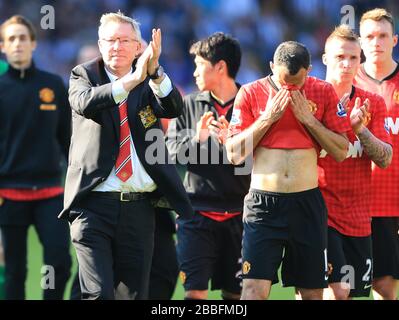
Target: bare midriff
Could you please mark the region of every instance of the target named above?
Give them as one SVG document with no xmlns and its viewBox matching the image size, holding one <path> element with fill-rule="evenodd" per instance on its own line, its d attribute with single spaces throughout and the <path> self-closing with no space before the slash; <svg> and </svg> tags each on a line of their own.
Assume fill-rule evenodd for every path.
<svg viewBox="0 0 399 320">
<path fill-rule="evenodd" d="M 262 147 L 258 147 L 255 151 L 254 156 L 254 163 L 251 182 L 251 188 L 265 191 L 283 193 L 287 193 L 300 192 L 318 187 L 317 160 L 317 154 L 315 148 L 305 149 L 270 149 Z"/>
</svg>

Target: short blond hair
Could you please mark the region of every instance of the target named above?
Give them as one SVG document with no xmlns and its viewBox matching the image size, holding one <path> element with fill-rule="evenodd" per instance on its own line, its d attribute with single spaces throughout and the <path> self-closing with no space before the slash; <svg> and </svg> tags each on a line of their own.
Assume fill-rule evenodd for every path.
<svg viewBox="0 0 399 320">
<path fill-rule="evenodd" d="M 337 26 L 334 30 L 327 38 L 325 44 L 325 52 L 329 42 L 334 39 L 338 39 L 345 40 L 353 42 L 356 42 L 360 47 L 359 37 L 351 28 L 349 25 L 345 24 L 340 24 L 342 25 Z"/>
<path fill-rule="evenodd" d="M 140 23 L 136 20 L 132 18 L 127 16 L 123 13 L 121 11 L 117 11 L 119 12 L 106 13 L 101 16 L 100 23 L 98 30 L 99 39 L 100 38 L 101 38 L 100 34 L 102 33 L 102 30 L 107 24 L 111 22 L 122 23 L 130 24 L 132 27 L 138 39 L 137 40 L 141 41 L 142 37 L 141 39 Z"/>
<path fill-rule="evenodd" d="M 389 13 L 386 9 L 382 8 L 375 8 L 364 13 L 361 18 L 360 21 L 360 27 L 364 21 L 369 20 L 380 21 L 384 19 L 390 23 L 392 27 L 392 33 L 395 34 L 395 24 L 394 19 L 391 13 Z"/>
</svg>

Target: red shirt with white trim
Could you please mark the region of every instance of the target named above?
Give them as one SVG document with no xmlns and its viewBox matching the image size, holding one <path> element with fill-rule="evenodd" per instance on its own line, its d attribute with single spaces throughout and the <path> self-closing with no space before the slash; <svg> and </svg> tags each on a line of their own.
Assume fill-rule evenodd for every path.
<svg viewBox="0 0 399 320">
<path fill-rule="evenodd" d="M 356 86 L 368 91 L 378 94 L 384 98 L 387 109 L 386 125 L 389 129 L 392 141 L 393 149 L 393 158 L 390 166 L 385 169 L 381 169 L 376 166 L 373 167 L 372 176 L 372 183 L 371 204 L 372 216 L 378 217 L 385 216 L 399 216 L 399 126 L 399 64 L 393 73 L 381 81 L 379 81 L 366 74 L 363 64 L 359 69 L 356 79 Z"/>
<path fill-rule="evenodd" d="M 340 104 L 337 96 L 331 84 L 319 79 L 308 76 L 301 90 L 306 96 L 309 107 L 316 119 L 320 121 L 324 126 L 333 131 L 339 133 L 344 133 L 351 130 L 349 121 L 345 110 Z M 270 76 L 248 84 L 241 87 L 235 101 L 233 113 L 230 123 L 228 136 L 232 136 L 248 128 L 261 114 L 265 110 L 268 100 L 274 97 L 279 90 L 276 86 Z M 282 117 L 270 127 L 260 142 L 258 146 L 277 149 L 303 149 L 314 148 L 318 149 L 319 145 L 305 127 L 296 119 L 289 105 Z"/>
<path fill-rule="evenodd" d="M 371 178 L 372 170 L 371 161 L 363 149 L 360 142 L 352 130 L 347 135 L 350 143 L 347 158 L 342 162 L 338 163 L 331 156 L 327 155 L 324 150 L 321 153 L 318 164 L 324 177 L 325 185 L 319 183 L 319 186 L 325 200 L 328 210 L 328 225 L 334 228 L 341 233 L 348 236 L 363 237 L 371 235 L 371 197 L 372 193 L 371 182 Z M 348 106 L 348 116 L 353 109 L 357 96 L 363 102 L 367 97 L 370 102 L 369 116 L 365 125 L 373 135 L 384 142 L 392 144 L 388 130 L 385 125 L 386 107 L 383 98 L 378 95 L 353 87 Z"/>
</svg>

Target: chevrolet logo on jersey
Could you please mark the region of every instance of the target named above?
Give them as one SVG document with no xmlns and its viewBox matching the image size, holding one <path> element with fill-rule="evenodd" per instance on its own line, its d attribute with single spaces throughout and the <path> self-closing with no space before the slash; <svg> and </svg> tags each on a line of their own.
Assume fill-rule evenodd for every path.
<svg viewBox="0 0 399 320">
<path fill-rule="evenodd" d="M 385 126 L 384 124 L 385 129 L 389 132 L 390 131 L 393 135 L 397 135 L 399 131 L 399 118 L 395 118 L 395 122 L 394 119 L 391 117 L 387 117 L 385 120 Z"/>
<path fill-rule="evenodd" d="M 363 148 L 360 141 L 358 140 L 357 140 L 352 143 L 349 143 L 349 146 L 347 156 L 346 158 L 361 158 L 363 153 Z"/>
<path fill-rule="evenodd" d="M 360 141 L 358 140 L 357 140 L 352 143 L 349 143 L 349 146 L 346 158 L 361 158 L 363 153 L 363 148 Z M 324 158 L 327 156 L 327 152 L 323 149 L 320 151 L 319 158 Z"/>
<path fill-rule="evenodd" d="M 390 133 L 389 130 L 388 120 L 386 117 L 384 120 L 384 128 L 388 134 Z"/>
</svg>

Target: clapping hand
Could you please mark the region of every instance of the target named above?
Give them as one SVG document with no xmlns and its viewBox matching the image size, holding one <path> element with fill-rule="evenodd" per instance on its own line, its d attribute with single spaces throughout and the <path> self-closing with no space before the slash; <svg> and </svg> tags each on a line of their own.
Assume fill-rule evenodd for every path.
<svg viewBox="0 0 399 320">
<path fill-rule="evenodd" d="M 350 93 L 345 93 L 342 97 L 339 102 L 339 104 L 343 106 L 343 107 L 346 111 L 346 112 L 350 111 L 348 110 L 348 106 L 350 99 Z"/>
<path fill-rule="evenodd" d="M 368 122 L 370 117 L 370 112 L 369 114 L 370 107 L 370 103 L 369 99 L 365 99 L 362 105 L 361 100 L 358 96 L 355 101 L 355 105 L 352 110 L 350 116 L 350 120 L 352 128 L 355 134 L 358 134 Z"/>
<path fill-rule="evenodd" d="M 229 123 L 223 115 L 218 118 L 218 120 L 211 120 L 208 126 L 209 132 L 210 130 L 210 135 L 217 139 L 220 144 L 225 144 L 227 137 L 227 132 L 229 124 Z"/>
<path fill-rule="evenodd" d="M 206 141 L 209 138 L 210 134 L 209 127 L 210 123 L 214 120 L 214 117 L 213 112 L 209 111 L 203 114 L 197 124 L 196 129 L 196 138 L 198 142 L 202 143 Z"/>
<path fill-rule="evenodd" d="M 148 62 L 150 57 L 151 51 L 149 47 L 147 47 L 137 60 L 135 71 L 133 72 L 132 77 L 136 82 L 141 83 L 147 77 L 148 69 Z"/>
<path fill-rule="evenodd" d="M 161 29 L 157 28 L 159 29 L 152 29 L 152 39 L 149 44 L 147 48 L 149 49 L 150 53 L 149 52 L 148 69 L 148 74 L 150 75 L 154 74 L 156 70 L 159 65 L 159 59 L 161 52 L 161 44 L 162 40 L 161 36 Z"/>
</svg>

